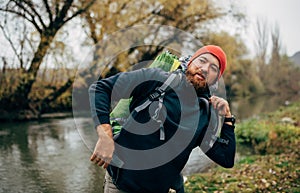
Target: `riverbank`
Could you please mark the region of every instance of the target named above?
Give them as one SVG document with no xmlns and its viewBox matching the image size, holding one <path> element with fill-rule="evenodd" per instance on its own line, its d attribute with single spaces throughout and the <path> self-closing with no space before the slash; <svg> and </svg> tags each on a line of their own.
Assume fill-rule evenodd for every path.
<svg viewBox="0 0 300 193">
<path fill-rule="evenodd" d="M 281 108 L 274 112 L 260 115 L 255 118 L 237 124 L 236 131 L 236 135 L 238 147 L 245 146 L 251 147 L 253 153 L 242 157 L 237 160 L 233 169 L 226 169 L 219 167 L 213 168 L 206 172 L 189 176 L 185 184 L 186 193 L 197 192 L 285 192 L 300 192 L 300 154 L 299 150 L 300 144 L 300 101 Z"/>
<path fill-rule="evenodd" d="M 49 119 L 60 118 L 68 118 L 73 116 L 73 115 L 72 111 L 65 111 L 50 113 L 46 113 L 39 115 L 40 114 L 35 114 L 31 111 L 30 110 L 26 110 L 19 112 L 10 112 L 3 110 L 0 109 L 0 121 L 3 122 L 28 122 L 32 121 Z"/>
</svg>

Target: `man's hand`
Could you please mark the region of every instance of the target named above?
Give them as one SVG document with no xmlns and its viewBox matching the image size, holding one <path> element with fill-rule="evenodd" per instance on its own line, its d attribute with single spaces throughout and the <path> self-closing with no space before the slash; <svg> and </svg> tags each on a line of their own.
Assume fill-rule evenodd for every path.
<svg viewBox="0 0 300 193">
<path fill-rule="evenodd" d="M 114 143 L 113 139 L 112 128 L 110 124 L 102 124 L 97 126 L 98 140 L 95 146 L 94 152 L 93 153 L 90 159 L 92 161 L 99 166 L 103 166 L 104 169 L 106 169 L 111 161 L 112 159 L 113 154 L 114 150 Z"/>
<path fill-rule="evenodd" d="M 212 96 L 210 99 L 210 101 L 214 108 L 218 110 L 219 115 L 227 117 L 231 117 L 232 116 L 231 113 L 230 108 L 228 102 L 224 99 L 216 96 Z M 231 121 L 230 123 L 229 121 L 228 124 L 232 125 Z"/>
</svg>

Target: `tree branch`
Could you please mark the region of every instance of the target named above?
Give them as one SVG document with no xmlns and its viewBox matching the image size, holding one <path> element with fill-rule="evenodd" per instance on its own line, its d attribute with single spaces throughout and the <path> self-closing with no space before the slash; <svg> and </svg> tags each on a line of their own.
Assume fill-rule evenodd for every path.
<svg viewBox="0 0 300 193">
<path fill-rule="evenodd" d="M 16 48 L 15 48 L 14 44 L 6 32 L 4 28 L 4 26 L 0 25 L 0 27 L 6 40 L 8 41 L 12 49 L 19 61 L 20 63 L 21 61 L 21 59 L 18 53 Z"/>
<path fill-rule="evenodd" d="M 46 25 L 43 20 L 41 16 L 36 10 L 34 7 L 34 4 L 33 3 L 29 1 L 23 0 L 23 1 L 33 12 L 38 19 L 41 24 L 45 30 L 46 26 Z"/>
<path fill-rule="evenodd" d="M 70 88 L 74 81 L 74 77 L 70 77 L 64 85 L 59 88 L 55 90 L 50 94 L 42 100 L 41 105 L 41 109 L 42 107 L 41 111 L 49 106 L 50 103 L 54 101 L 60 96 L 69 88 Z"/>
<path fill-rule="evenodd" d="M 23 31 L 24 32 L 20 34 L 20 57 L 21 57 L 20 63 L 21 69 L 25 69 L 24 64 L 24 57 L 26 56 L 24 49 L 25 51 L 25 41 L 26 37 L 25 39 L 26 35 L 26 26 L 24 23 Z M 23 34 L 23 37 L 21 37 L 22 36 Z"/>
<path fill-rule="evenodd" d="M 157 12 L 158 11 L 153 10 L 152 13 L 152 14 L 165 18 L 166 20 L 175 21 L 175 20 L 170 14 L 162 13 L 161 10 Z"/>
<path fill-rule="evenodd" d="M 34 15 L 21 4 L 15 0 L 10 1 L 13 2 L 14 2 L 16 6 L 25 12 L 24 15 L 27 13 L 31 18 L 34 18 Z M 7 10 L 13 10 L 14 7 L 11 9 L 8 8 L 9 4 L 7 4 L 7 8 L 6 6 Z"/>
<path fill-rule="evenodd" d="M 91 0 L 86 6 L 80 9 L 71 16 L 64 21 L 64 23 L 65 23 L 77 16 L 81 14 L 91 7 L 95 2 L 97 0 Z"/>
<path fill-rule="evenodd" d="M 32 17 L 34 17 L 34 15 L 27 9 L 23 6 L 23 4 L 16 0 L 11 0 L 11 2 L 14 2 L 17 7 L 21 8 L 24 12 L 28 14 Z M 7 3 L 7 9 L 8 7 L 9 3 L 8 5 Z"/>
<path fill-rule="evenodd" d="M 39 26 L 34 19 L 34 17 L 32 15 L 28 14 L 33 17 L 31 18 L 33 19 L 28 18 L 26 15 L 26 14 L 18 12 L 17 11 L 6 8 L 7 9 L 0 8 L 0 11 L 7 12 L 15 14 L 28 21 L 32 24 L 33 24 L 36 29 L 40 34 L 42 33 L 42 29 Z"/>
<path fill-rule="evenodd" d="M 59 27 L 61 26 L 66 22 L 63 22 L 65 17 L 66 17 L 67 13 L 73 2 L 73 0 L 65 0 L 65 2 L 61 10 L 58 11 L 60 12 L 58 12 L 54 21 L 54 24 L 57 25 L 58 25 L 57 28 L 61 28 Z"/>
<path fill-rule="evenodd" d="M 49 5 L 47 0 L 43 0 L 43 2 L 46 8 L 49 18 L 50 22 L 50 26 L 51 25 L 53 21 L 53 17 L 52 12 Z"/>
</svg>

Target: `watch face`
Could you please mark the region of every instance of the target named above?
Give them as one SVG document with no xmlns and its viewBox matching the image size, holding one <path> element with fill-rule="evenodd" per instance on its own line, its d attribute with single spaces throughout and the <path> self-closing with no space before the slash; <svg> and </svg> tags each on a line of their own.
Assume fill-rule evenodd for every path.
<svg viewBox="0 0 300 193">
<path fill-rule="evenodd" d="M 234 124 L 236 120 L 234 115 L 233 114 L 231 118 L 232 120 L 233 125 Z"/>
<path fill-rule="evenodd" d="M 231 120 L 234 125 L 235 121 L 235 118 L 234 117 L 230 118 L 233 120 Z"/>
</svg>

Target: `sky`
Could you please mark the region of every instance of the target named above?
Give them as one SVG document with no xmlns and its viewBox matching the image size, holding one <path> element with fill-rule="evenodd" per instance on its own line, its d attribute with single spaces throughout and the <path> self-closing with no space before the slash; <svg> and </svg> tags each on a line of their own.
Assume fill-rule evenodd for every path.
<svg viewBox="0 0 300 193">
<path fill-rule="evenodd" d="M 240 0 L 245 7 L 246 13 L 249 17 L 250 21 L 251 21 L 247 36 L 250 38 L 254 38 L 253 35 L 254 23 L 257 17 L 262 19 L 266 19 L 269 24 L 273 25 L 276 23 L 279 25 L 281 44 L 287 55 L 291 56 L 300 50 L 300 21 L 298 21 L 300 18 L 300 0 Z M 254 48 L 250 46 L 249 48 L 253 53 Z"/>
</svg>

